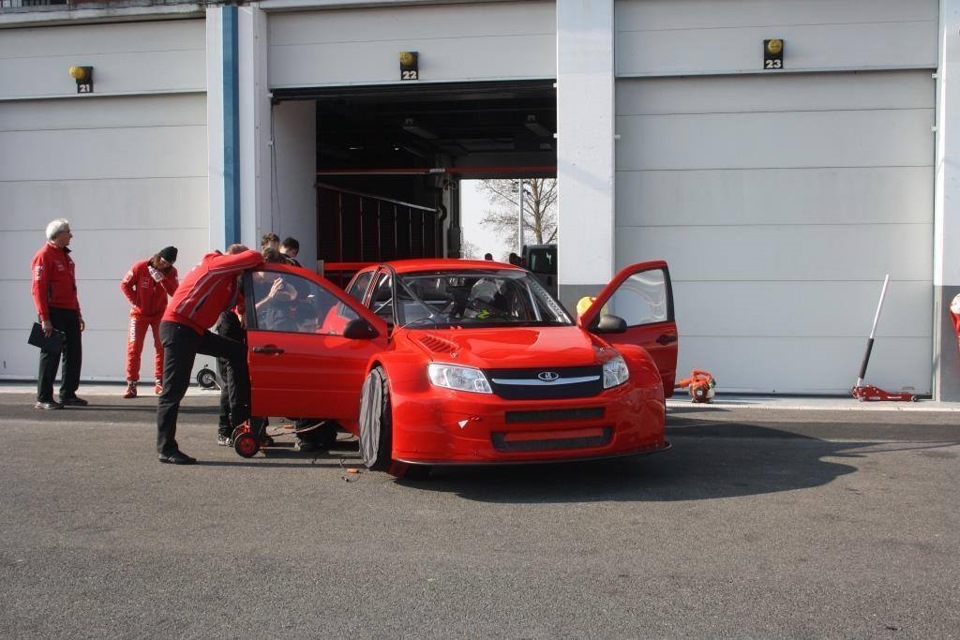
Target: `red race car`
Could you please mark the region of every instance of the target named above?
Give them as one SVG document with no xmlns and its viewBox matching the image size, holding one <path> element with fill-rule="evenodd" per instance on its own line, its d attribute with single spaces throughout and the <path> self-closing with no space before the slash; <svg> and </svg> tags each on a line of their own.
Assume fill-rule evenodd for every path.
<svg viewBox="0 0 960 640">
<path fill-rule="evenodd" d="M 344 291 L 308 270 L 272 264 L 245 276 L 252 411 L 257 416 L 308 416 L 329 420 L 358 436 L 362 461 L 369 468 L 396 473 L 433 466 L 578 460 L 650 453 L 666 450 L 664 396 L 673 392 L 678 344 L 668 267 L 661 261 L 633 265 L 623 270 L 575 321 L 527 270 L 500 262 L 421 258 L 380 264 L 358 271 Z"/>
</svg>

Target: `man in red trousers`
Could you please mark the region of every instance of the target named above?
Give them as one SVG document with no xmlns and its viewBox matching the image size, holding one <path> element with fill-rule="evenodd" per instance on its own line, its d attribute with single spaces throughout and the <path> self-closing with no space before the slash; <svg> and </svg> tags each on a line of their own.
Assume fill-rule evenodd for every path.
<svg viewBox="0 0 960 640">
<path fill-rule="evenodd" d="M 164 351 L 162 389 L 157 406 L 157 452 L 160 463 L 193 464 L 197 460 L 180 451 L 175 438 L 180 402 L 188 389 L 196 353 L 226 358 L 237 373 L 235 382 L 229 390 L 231 411 L 238 424 L 249 417 L 249 375 L 246 359 L 246 346 L 241 342 L 215 334 L 207 329 L 213 326 L 222 312 L 236 305 L 240 294 L 240 275 L 247 270 L 260 268 L 264 263 L 260 253 L 235 243 L 229 247 L 226 254 L 215 252 L 206 254 L 201 261 L 188 272 L 168 304 L 160 325 L 160 336 Z"/>
<path fill-rule="evenodd" d="M 128 399 L 137 397 L 137 386 L 140 376 L 141 356 L 145 337 L 148 329 L 152 332 L 155 350 L 155 394 L 160 395 L 162 388 L 161 382 L 163 369 L 163 348 L 160 341 L 159 330 L 161 318 L 166 308 L 168 296 L 172 296 L 178 287 L 177 271 L 174 265 L 178 252 L 175 246 L 167 246 L 148 260 L 135 263 L 121 281 L 120 288 L 131 304 L 126 363 L 127 388 L 121 396 Z"/>
</svg>

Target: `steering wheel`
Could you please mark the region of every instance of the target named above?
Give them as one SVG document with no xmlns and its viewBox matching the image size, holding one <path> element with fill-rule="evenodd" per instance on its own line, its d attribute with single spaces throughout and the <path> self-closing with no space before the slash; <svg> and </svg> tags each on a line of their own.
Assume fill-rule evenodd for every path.
<svg viewBox="0 0 960 640">
<path fill-rule="evenodd" d="M 444 307 L 440 313 L 452 318 L 458 317 L 462 317 L 467 307 L 467 301 L 465 293 L 454 291 L 450 293 L 451 299 Z"/>
<path fill-rule="evenodd" d="M 478 298 L 474 298 L 468 303 L 468 308 L 476 313 L 476 319 L 485 319 L 493 317 L 507 317 L 508 313 L 504 310 L 491 302 Z"/>
</svg>

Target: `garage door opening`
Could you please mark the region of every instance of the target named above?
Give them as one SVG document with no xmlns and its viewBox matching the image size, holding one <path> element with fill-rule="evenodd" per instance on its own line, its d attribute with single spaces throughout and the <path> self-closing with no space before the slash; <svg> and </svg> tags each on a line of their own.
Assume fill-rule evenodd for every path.
<svg viewBox="0 0 960 640">
<path fill-rule="evenodd" d="M 465 234 L 469 238 L 461 245 L 464 257 L 482 257 L 486 253 L 492 253 L 495 258 L 506 260 L 510 253 L 523 254 L 524 246 L 554 244 L 557 240 L 557 206 L 558 184 L 555 178 L 522 178 L 514 179 L 463 180 L 460 184 L 461 202 L 461 219 Z"/>
<path fill-rule="evenodd" d="M 347 87 L 274 91 L 273 101 L 310 100 L 316 105 L 316 208 L 318 257 L 330 272 L 336 264 L 348 271 L 358 263 L 416 257 L 460 256 L 463 240 L 460 195 L 461 180 L 556 178 L 556 92 L 553 79 L 536 81 L 468 83 L 406 86 Z"/>
</svg>

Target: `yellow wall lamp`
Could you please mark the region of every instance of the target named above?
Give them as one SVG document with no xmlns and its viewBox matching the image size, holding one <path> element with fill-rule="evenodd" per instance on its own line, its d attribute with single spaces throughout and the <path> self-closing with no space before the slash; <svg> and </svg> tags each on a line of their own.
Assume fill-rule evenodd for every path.
<svg viewBox="0 0 960 640">
<path fill-rule="evenodd" d="M 72 66 L 69 70 L 69 75 L 76 80 L 77 88 L 77 93 L 93 93 L 93 72 L 94 70 L 92 66 Z"/>
<path fill-rule="evenodd" d="M 399 53 L 400 69 L 401 74 L 400 78 L 402 81 L 409 80 L 419 80 L 419 53 L 416 51 L 404 51 Z"/>
<path fill-rule="evenodd" d="M 779 38 L 772 38 L 763 40 L 764 70 L 779 70 L 784 68 L 784 40 Z"/>
</svg>

